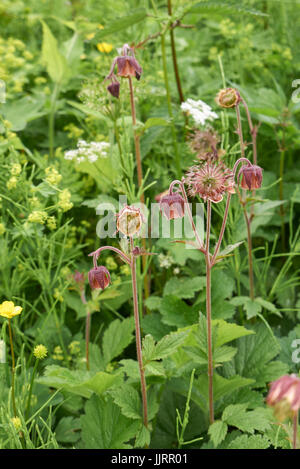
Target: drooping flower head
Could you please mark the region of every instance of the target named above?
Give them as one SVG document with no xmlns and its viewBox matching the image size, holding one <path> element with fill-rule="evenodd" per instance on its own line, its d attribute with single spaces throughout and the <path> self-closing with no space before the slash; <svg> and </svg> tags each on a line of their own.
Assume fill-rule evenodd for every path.
<svg viewBox="0 0 300 469">
<path fill-rule="evenodd" d="M 274 407 L 274 412 L 278 420 L 282 421 L 287 418 L 291 418 L 297 413 L 300 408 L 300 378 L 293 374 L 290 375 L 285 375 L 270 384 L 270 389 L 266 401 L 268 405 Z"/>
<path fill-rule="evenodd" d="M 117 231 L 119 231 L 126 236 L 132 237 L 139 232 L 142 226 L 144 219 L 141 210 L 135 207 L 131 206 L 125 206 L 117 215 Z"/>
<path fill-rule="evenodd" d="M 237 106 L 240 102 L 241 101 L 241 97 L 239 93 L 236 89 L 232 88 L 228 88 L 220 90 L 216 98 L 216 101 L 218 105 L 224 108 L 233 108 Z"/>
<path fill-rule="evenodd" d="M 242 175 L 241 186 L 243 189 L 250 190 L 257 189 L 261 187 L 262 183 L 262 168 L 256 165 L 248 164 L 250 165 L 243 165 L 239 172 L 238 179 L 239 181 L 239 176 Z"/>
<path fill-rule="evenodd" d="M 184 200 L 180 194 L 175 192 L 175 193 L 164 195 L 160 200 L 160 209 L 167 219 L 173 219 L 182 218 L 184 215 Z"/>
<path fill-rule="evenodd" d="M 111 280 L 110 274 L 108 270 L 105 266 L 96 266 L 90 270 L 88 274 L 88 277 L 89 283 L 92 289 L 99 289 L 103 290 L 110 284 Z"/>
<path fill-rule="evenodd" d="M 110 72 L 106 78 L 110 80 L 111 84 L 107 88 L 110 93 L 114 96 L 118 98 L 119 96 L 120 84 L 118 81 L 114 72 L 116 65 L 117 67 L 117 76 L 125 78 L 134 77 L 139 81 L 142 73 L 142 68 L 138 62 L 135 57 L 134 50 L 128 44 L 124 44 L 121 50 L 121 54 L 114 59 L 111 67 Z"/>
<path fill-rule="evenodd" d="M 0 316 L 10 319 L 17 315 L 21 314 L 23 308 L 19 306 L 15 306 L 13 302 L 11 301 L 4 301 L 0 306 Z"/>
<path fill-rule="evenodd" d="M 221 162 L 216 163 L 207 162 L 201 165 L 196 165 L 190 168 L 187 173 L 185 178 L 185 182 L 188 186 L 188 191 L 191 196 L 199 195 L 205 202 L 209 200 L 215 203 L 221 202 L 225 193 L 235 193 L 234 185 L 234 179 L 232 171 Z"/>
</svg>

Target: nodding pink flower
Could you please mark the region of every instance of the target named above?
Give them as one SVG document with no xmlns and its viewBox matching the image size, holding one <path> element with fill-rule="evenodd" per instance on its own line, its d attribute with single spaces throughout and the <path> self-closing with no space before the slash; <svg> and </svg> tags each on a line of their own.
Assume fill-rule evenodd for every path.
<svg viewBox="0 0 300 469">
<path fill-rule="evenodd" d="M 160 208 L 161 212 L 165 215 L 168 220 L 173 219 L 182 218 L 184 215 L 184 200 L 180 194 L 178 193 L 174 193 L 163 196 L 160 200 Z"/>
<path fill-rule="evenodd" d="M 114 70 L 117 65 L 117 76 L 128 78 L 132 76 L 137 78 L 139 80 L 141 76 L 142 72 L 142 68 L 136 59 L 134 54 L 134 50 L 127 43 L 123 45 L 121 55 L 115 58 L 112 64 L 111 69 L 109 75 L 105 78 L 110 79 L 114 76 Z"/>
<path fill-rule="evenodd" d="M 246 165 L 242 166 L 242 167 L 239 172 L 238 179 L 239 181 L 239 177 L 242 173 L 241 188 L 246 189 L 251 190 L 260 188 L 262 184 L 262 168 L 256 165 L 251 164 L 246 166 Z"/>
<path fill-rule="evenodd" d="M 285 375 L 270 384 L 270 389 L 266 401 L 268 405 L 274 407 L 274 411 L 277 418 L 282 421 L 287 418 L 291 418 L 297 413 L 300 408 L 300 379 L 294 374 L 289 375 Z"/>
<path fill-rule="evenodd" d="M 89 283 L 92 289 L 99 289 L 103 290 L 111 283 L 111 279 L 110 274 L 106 267 L 104 266 L 96 266 L 89 271 L 88 275 Z"/>
<path fill-rule="evenodd" d="M 119 231 L 126 236 L 132 237 L 139 232 L 141 228 L 144 221 L 143 215 L 139 209 L 132 206 L 125 206 L 117 215 L 117 231 Z"/>
<path fill-rule="evenodd" d="M 185 182 L 188 186 L 188 191 L 191 196 L 199 195 L 205 202 L 209 200 L 215 203 L 221 202 L 225 193 L 235 193 L 233 172 L 221 162 L 219 163 L 206 162 L 204 164 L 191 167 L 188 171 L 185 178 Z"/>
</svg>

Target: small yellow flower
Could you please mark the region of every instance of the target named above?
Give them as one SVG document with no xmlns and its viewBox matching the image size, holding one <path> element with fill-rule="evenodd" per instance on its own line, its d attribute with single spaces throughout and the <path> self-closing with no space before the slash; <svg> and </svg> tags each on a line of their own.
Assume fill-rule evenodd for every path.
<svg viewBox="0 0 300 469">
<path fill-rule="evenodd" d="M 49 218 L 48 216 L 47 223 L 47 227 L 52 231 L 56 229 L 56 218 L 54 216 L 50 216 Z"/>
<path fill-rule="evenodd" d="M 4 301 L 0 306 L 0 316 L 10 319 L 17 315 L 19 315 L 22 311 L 23 308 L 19 306 L 15 306 L 13 302 L 11 301 Z"/>
<path fill-rule="evenodd" d="M 86 40 L 92 40 L 94 38 L 95 34 L 95 32 L 91 32 L 93 33 L 90 33 L 85 36 Z"/>
<path fill-rule="evenodd" d="M 5 233 L 6 229 L 4 224 L 2 223 L 0 223 L 0 235 L 3 235 Z"/>
<path fill-rule="evenodd" d="M 97 48 L 99 51 L 100 52 L 105 53 L 109 53 L 111 52 L 113 48 L 112 44 L 104 42 L 97 44 Z"/>
<path fill-rule="evenodd" d="M 18 180 L 17 179 L 14 175 L 13 177 L 12 177 L 7 181 L 6 185 L 8 189 L 8 190 L 15 189 L 17 185 Z"/>
<path fill-rule="evenodd" d="M 73 203 L 71 201 L 70 203 L 71 195 L 71 194 L 69 190 L 68 189 L 64 189 L 59 195 L 58 207 L 64 212 L 65 212 L 69 210 L 73 207 Z"/>
<path fill-rule="evenodd" d="M 20 174 L 22 170 L 22 166 L 18 163 L 14 163 L 16 164 L 13 164 L 10 171 L 12 175 L 16 176 Z"/>
<path fill-rule="evenodd" d="M 10 419 L 12 420 L 11 421 L 14 427 L 17 432 L 21 429 L 22 425 L 21 421 L 19 417 L 14 417 Z"/>
<path fill-rule="evenodd" d="M 62 178 L 62 175 L 52 166 L 45 168 L 46 177 L 45 180 L 50 184 L 54 185 L 58 185 Z"/>
<path fill-rule="evenodd" d="M 44 224 L 47 218 L 47 213 L 44 211 L 40 211 L 36 210 L 29 214 L 28 218 L 28 222 L 33 223 Z"/>
<path fill-rule="evenodd" d="M 35 346 L 33 353 L 36 358 L 40 360 L 44 359 L 47 355 L 48 351 L 46 347 L 44 345 L 40 344 L 40 345 Z"/>
</svg>

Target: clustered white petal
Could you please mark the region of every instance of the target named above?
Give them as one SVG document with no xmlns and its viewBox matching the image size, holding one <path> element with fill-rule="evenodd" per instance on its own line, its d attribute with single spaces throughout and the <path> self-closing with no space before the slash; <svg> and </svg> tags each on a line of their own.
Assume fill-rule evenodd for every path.
<svg viewBox="0 0 300 469">
<path fill-rule="evenodd" d="M 185 112 L 192 116 L 194 120 L 196 125 L 205 125 L 206 121 L 212 121 L 218 118 L 218 115 L 213 111 L 211 107 L 201 100 L 195 101 L 197 100 L 189 99 L 181 104 L 181 109 Z"/>
<path fill-rule="evenodd" d="M 80 163 L 86 161 L 93 163 L 97 161 L 99 157 L 102 158 L 106 158 L 108 154 L 107 155 L 107 151 L 110 145 L 108 142 L 89 142 L 89 143 L 84 140 L 79 140 L 77 144 L 77 150 L 70 150 L 65 152 L 65 159 L 70 160 L 76 160 L 77 163 Z"/>
</svg>

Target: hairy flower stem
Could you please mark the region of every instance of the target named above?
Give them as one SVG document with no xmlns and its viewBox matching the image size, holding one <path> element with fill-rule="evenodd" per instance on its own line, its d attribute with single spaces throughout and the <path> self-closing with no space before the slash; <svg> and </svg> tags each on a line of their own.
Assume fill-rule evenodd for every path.
<svg viewBox="0 0 300 469">
<path fill-rule="evenodd" d="M 17 417 L 16 403 L 15 400 L 15 359 L 13 343 L 12 330 L 11 325 L 11 321 L 12 320 L 8 319 L 8 323 L 9 333 L 10 342 L 12 361 L 12 382 L 11 380 L 12 388 L 12 402 L 14 417 Z"/>
<path fill-rule="evenodd" d="M 208 357 L 208 374 L 209 388 L 208 392 L 209 396 L 209 414 L 210 424 L 214 423 L 214 414 L 213 391 L 213 367 L 212 344 L 212 338 L 211 315 L 211 270 L 212 266 L 211 263 L 209 250 L 210 246 L 211 212 L 211 202 L 209 199 L 207 202 L 207 217 L 205 257 L 206 261 L 206 304 L 207 326 L 207 335 Z"/>
<path fill-rule="evenodd" d="M 138 302 L 137 285 L 136 272 L 136 259 L 133 253 L 134 245 L 133 239 L 134 238 L 130 237 L 131 253 L 131 260 L 130 265 L 131 269 L 132 283 L 133 298 L 134 310 L 135 330 L 136 334 L 136 344 L 137 356 L 139 367 L 141 384 L 141 388 L 143 407 L 143 422 L 145 427 L 148 428 L 148 417 L 147 400 L 147 396 L 145 374 L 142 355 L 142 349 L 140 327 L 139 313 Z"/>
<path fill-rule="evenodd" d="M 128 79 L 129 81 L 130 98 L 133 130 L 136 159 L 138 180 L 138 184 L 139 190 L 142 186 L 143 182 L 143 176 L 141 160 L 140 138 L 136 130 L 136 112 L 134 98 L 134 93 L 132 81 L 130 75 Z M 144 256 L 142 260 L 143 270 L 145 272 L 144 279 L 144 290 L 145 298 L 148 298 L 151 286 L 150 285 L 150 278 L 148 278 L 147 270 L 147 261 Z M 140 201 L 143 205 L 145 202 L 144 193 L 142 192 L 140 196 Z M 146 239 L 142 237 L 142 246 L 146 251 Z"/>
<path fill-rule="evenodd" d="M 163 65 L 164 80 L 165 84 L 166 93 L 168 109 L 168 112 L 171 123 L 172 136 L 175 154 L 175 161 L 177 173 L 180 177 L 182 172 L 181 169 L 180 159 L 178 149 L 176 130 L 174 122 L 170 90 L 168 75 L 167 66 L 166 52 L 165 41 L 165 32 L 163 32 L 161 36 L 161 46 Z"/>
<path fill-rule="evenodd" d="M 297 443 L 298 425 L 298 411 L 297 411 L 293 418 L 293 449 L 297 449 Z"/>
<path fill-rule="evenodd" d="M 91 314 L 89 310 L 87 310 L 86 320 L 85 335 L 85 342 L 86 342 L 85 346 L 86 354 L 86 366 L 87 370 L 90 370 L 89 357 L 89 342 L 90 338 L 91 320 Z M 86 297 L 85 294 L 84 290 L 82 290 L 80 295 L 82 303 L 85 305 L 87 305 Z"/>
<path fill-rule="evenodd" d="M 245 220 L 247 229 L 248 254 L 249 285 L 250 297 L 253 301 L 254 297 L 254 280 L 253 265 L 252 250 L 251 227 L 251 217 L 249 217 L 246 208 L 246 203 L 245 201 L 238 191 L 239 195 L 240 203 L 241 203 Z M 236 112 L 238 128 L 237 129 L 240 141 L 241 154 L 242 158 L 245 158 L 245 154 L 243 136 L 241 121 L 239 106 L 237 104 L 236 108 Z"/>
</svg>

